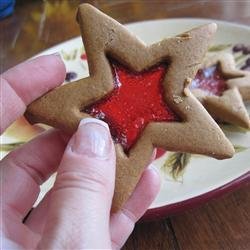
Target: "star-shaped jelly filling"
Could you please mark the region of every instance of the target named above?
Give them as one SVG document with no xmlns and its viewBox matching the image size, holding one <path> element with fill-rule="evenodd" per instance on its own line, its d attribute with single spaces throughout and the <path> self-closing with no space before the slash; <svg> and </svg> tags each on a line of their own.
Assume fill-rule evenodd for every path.
<svg viewBox="0 0 250 250">
<path fill-rule="evenodd" d="M 113 60 L 111 62 L 113 74 L 113 80 L 114 88 L 112 92 L 99 101 L 87 107 L 84 111 L 97 118 L 103 120 L 108 123 L 114 140 L 116 143 L 120 143 L 123 147 L 125 152 L 127 153 L 131 147 L 135 144 L 146 125 L 151 122 L 165 122 L 178 121 L 180 120 L 176 114 L 169 108 L 164 100 L 163 94 L 164 92 L 162 82 L 165 76 L 167 68 L 167 64 L 159 64 L 149 69 L 142 72 L 134 72 L 125 67 Z"/>
<path fill-rule="evenodd" d="M 221 96 L 225 90 L 227 90 L 226 79 L 221 71 L 219 64 L 208 67 L 198 70 L 198 71 L 195 78 L 194 79 L 191 84 L 190 89 L 200 89 L 204 91 L 208 95 L 212 95 Z"/>
</svg>

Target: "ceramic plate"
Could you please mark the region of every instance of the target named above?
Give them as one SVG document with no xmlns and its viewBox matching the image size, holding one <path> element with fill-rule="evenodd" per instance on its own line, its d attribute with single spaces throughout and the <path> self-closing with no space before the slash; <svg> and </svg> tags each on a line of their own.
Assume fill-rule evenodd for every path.
<svg viewBox="0 0 250 250">
<path fill-rule="evenodd" d="M 230 125 L 223 125 L 222 127 L 228 137 L 234 145 L 237 152 L 232 159 L 219 161 L 212 158 L 201 156 L 182 153 L 163 152 L 159 151 L 158 158 L 153 163 L 159 170 L 162 180 L 162 186 L 159 194 L 144 217 L 146 219 L 150 219 L 179 211 L 198 204 L 234 188 L 239 184 L 249 179 L 250 161 L 250 131 Z M 126 25 L 128 29 L 149 45 L 164 38 L 173 36 L 197 26 L 211 22 L 216 22 L 219 28 L 210 51 L 230 51 L 236 58 L 238 68 L 242 67 L 249 70 L 246 66 L 246 61 L 250 56 L 250 51 L 233 53 L 232 48 L 238 44 L 243 44 L 250 47 L 250 28 L 246 26 L 213 20 L 201 19 L 168 19 L 162 20 L 139 22 Z M 77 37 L 60 44 L 41 53 L 42 54 L 48 54 L 59 52 L 65 62 L 68 74 L 67 73 L 66 82 L 74 81 L 80 78 L 88 76 L 88 69 L 87 60 L 81 38 Z M 12 125 L 8 130 L 1 138 L 1 158 L 12 149 L 28 140 L 44 129 L 38 126 L 31 126 L 25 122 L 23 118 Z M 40 200 L 47 191 L 53 184 L 54 176 L 41 187 Z M 250 105 L 246 104 L 249 112 L 250 112 Z"/>
</svg>

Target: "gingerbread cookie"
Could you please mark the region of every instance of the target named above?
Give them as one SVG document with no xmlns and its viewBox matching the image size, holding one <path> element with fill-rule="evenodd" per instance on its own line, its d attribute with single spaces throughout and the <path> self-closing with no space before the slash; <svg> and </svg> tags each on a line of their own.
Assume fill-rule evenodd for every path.
<svg viewBox="0 0 250 250">
<path fill-rule="evenodd" d="M 119 209 L 128 198 L 134 189 L 145 167 L 149 163 L 154 147 L 161 147 L 169 150 L 209 155 L 220 159 L 232 157 L 234 153 L 234 149 L 219 127 L 196 98 L 190 92 L 187 85 L 195 75 L 212 38 L 216 30 L 216 24 L 206 25 L 172 38 L 166 39 L 148 46 L 133 35 L 119 23 L 88 4 L 84 4 L 79 7 L 77 18 L 80 26 L 88 59 L 90 76 L 75 82 L 67 84 L 55 89 L 32 103 L 27 109 L 26 116 L 31 123 L 41 122 L 72 132 L 76 130 L 81 119 L 86 117 L 93 116 L 106 121 L 109 125 L 115 144 L 117 160 L 116 183 L 113 205 L 113 210 Z"/>
<path fill-rule="evenodd" d="M 236 67 L 233 55 L 229 53 L 209 53 L 202 63 L 202 67 L 198 72 L 190 87 L 195 96 L 201 101 L 204 106 L 212 116 L 222 122 L 226 122 L 247 128 L 250 128 L 250 118 L 242 99 L 246 100 L 250 100 L 250 73 L 248 72 L 236 69 Z"/>
</svg>

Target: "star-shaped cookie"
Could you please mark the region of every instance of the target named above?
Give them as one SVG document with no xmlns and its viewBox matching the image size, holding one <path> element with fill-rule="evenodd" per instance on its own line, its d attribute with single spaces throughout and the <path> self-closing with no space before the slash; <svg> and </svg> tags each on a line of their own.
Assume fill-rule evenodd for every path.
<svg viewBox="0 0 250 250">
<path fill-rule="evenodd" d="M 227 85 L 232 88 L 234 87 L 238 88 L 241 95 L 244 101 L 250 101 L 250 72 L 248 71 L 240 70 L 236 68 L 236 64 L 233 55 L 229 53 L 222 53 L 220 57 L 220 61 L 223 68 L 224 68 L 224 72 L 225 72 L 229 75 L 234 74 L 227 81 Z"/>
<path fill-rule="evenodd" d="M 210 42 L 216 30 L 216 24 L 206 25 L 172 38 L 166 39 L 151 45 L 146 45 L 127 30 L 119 23 L 88 4 L 82 4 L 79 8 L 77 17 L 81 30 L 88 59 L 90 76 L 80 80 L 60 87 L 46 94 L 31 104 L 27 109 L 26 116 L 31 123 L 42 122 L 72 132 L 76 130 L 81 119 L 91 115 L 96 116 L 95 109 L 100 104 L 107 104 L 120 88 L 125 83 L 121 72 L 116 74 L 117 70 L 126 71 L 124 79 L 139 78 L 144 74 L 152 75 L 152 81 L 145 83 L 152 86 L 157 84 L 156 91 L 163 103 L 157 104 L 162 105 L 167 109 L 168 114 L 155 112 L 151 117 L 147 109 L 151 110 L 152 107 L 146 107 L 136 118 L 141 122 L 136 121 L 135 125 L 142 124 L 141 129 L 127 152 L 121 142 L 114 136 L 117 160 L 116 183 L 113 205 L 113 210 L 120 208 L 128 198 L 134 189 L 145 167 L 149 163 L 154 147 L 160 147 L 168 150 L 203 154 L 219 158 L 233 157 L 234 149 L 219 127 L 196 98 L 190 92 L 187 85 L 194 76 L 206 52 Z M 132 101 L 140 97 L 142 105 L 145 97 L 150 98 L 151 91 L 137 92 L 136 96 L 132 98 L 133 92 L 125 91 L 119 95 L 127 95 Z M 122 114 L 129 119 L 129 115 L 134 115 L 133 110 L 128 114 L 128 110 L 135 104 L 127 103 L 123 100 L 123 106 L 126 110 L 117 109 L 113 111 Z M 106 119 L 107 113 L 99 112 L 99 118 L 108 121 L 111 131 L 116 127 Z M 167 115 L 172 115 L 173 119 L 167 120 Z M 114 118 L 119 127 L 118 118 Z M 134 84 L 145 84 L 140 81 Z"/>
<path fill-rule="evenodd" d="M 191 89 L 194 95 L 201 101 L 204 106 L 213 117 L 219 121 L 226 122 L 247 128 L 250 128 L 250 120 L 249 115 L 245 106 L 242 100 L 250 100 L 250 73 L 248 72 L 237 69 L 233 55 L 229 53 L 209 53 L 205 58 L 202 64 L 202 66 L 191 85 Z"/>
</svg>

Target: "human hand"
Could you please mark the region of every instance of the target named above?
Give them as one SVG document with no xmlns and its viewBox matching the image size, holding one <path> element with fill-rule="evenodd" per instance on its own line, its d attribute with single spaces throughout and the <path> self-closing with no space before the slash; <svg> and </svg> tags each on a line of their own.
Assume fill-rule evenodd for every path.
<svg viewBox="0 0 250 250">
<path fill-rule="evenodd" d="M 82 249 L 86 248 L 99 249 L 121 248 L 133 230 L 135 222 L 141 217 L 153 200 L 158 192 L 160 183 L 158 174 L 152 168 L 146 168 L 133 194 L 120 211 L 110 214 L 111 204 L 114 190 L 115 170 L 115 157 L 114 146 L 107 125 L 95 119 L 84 119 L 80 124 L 78 129 L 71 139 L 60 131 L 55 129 L 45 132 L 23 146 L 13 151 L 0 162 L 1 183 L 2 245 L 3 249 L 23 248 L 28 249 Z M 28 104 L 49 90 L 62 83 L 65 76 L 65 68 L 59 56 L 52 55 L 38 58 L 19 65 L 5 72 L 1 77 L 1 107 L 2 113 L 0 128 L 1 133 L 15 120 L 23 114 Z M 57 170 L 57 175 L 54 187 L 32 211 L 24 224 L 22 221 L 32 207 L 38 196 L 40 189 L 40 185 L 44 182 Z"/>
</svg>

